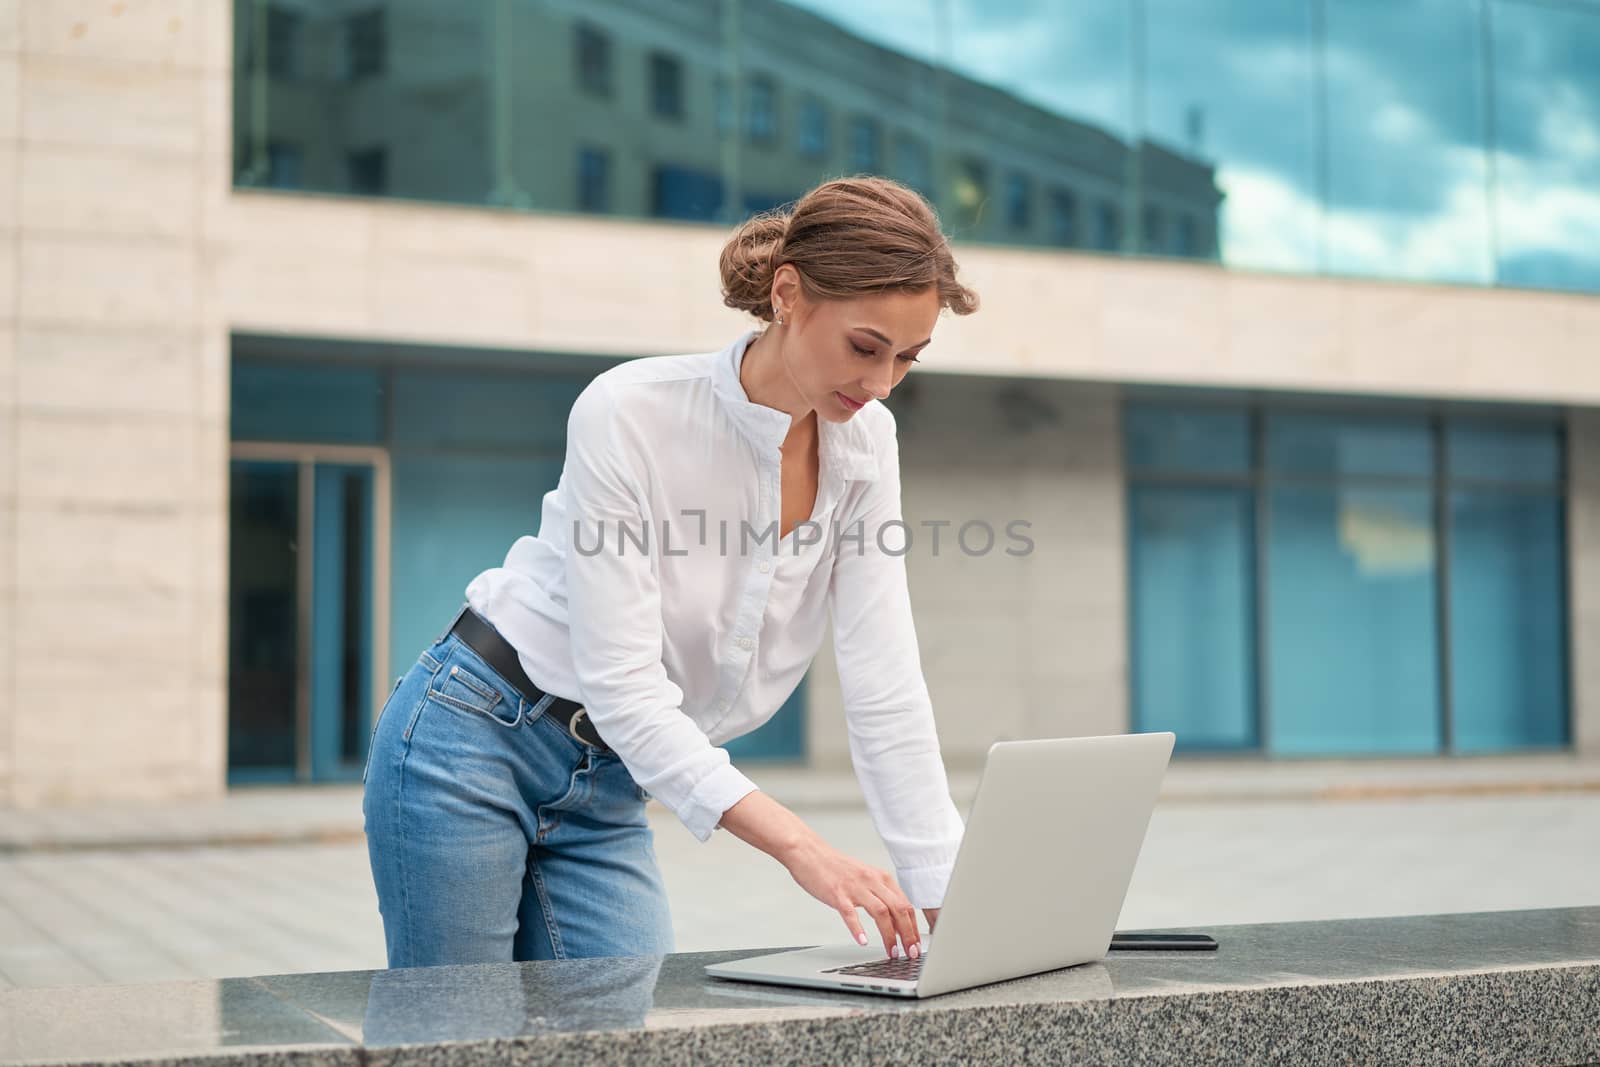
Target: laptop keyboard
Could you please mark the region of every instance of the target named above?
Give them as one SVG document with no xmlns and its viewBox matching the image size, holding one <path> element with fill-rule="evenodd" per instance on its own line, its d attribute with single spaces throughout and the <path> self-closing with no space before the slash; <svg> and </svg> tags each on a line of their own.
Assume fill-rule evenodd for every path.
<svg viewBox="0 0 1600 1067">
<path fill-rule="evenodd" d="M 821 973 L 837 973 L 858 976 L 909 980 L 914 981 L 919 977 L 922 964 L 926 956 L 922 955 L 914 958 L 889 958 L 858 964 L 823 970 Z"/>
</svg>

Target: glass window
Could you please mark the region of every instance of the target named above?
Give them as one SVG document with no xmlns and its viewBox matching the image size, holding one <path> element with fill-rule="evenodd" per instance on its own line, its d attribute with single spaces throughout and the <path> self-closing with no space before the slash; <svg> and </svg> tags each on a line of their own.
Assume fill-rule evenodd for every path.
<svg viewBox="0 0 1600 1067">
<path fill-rule="evenodd" d="M 980 224 L 983 219 L 989 194 L 988 169 L 984 162 L 976 157 L 964 156 L 956 162 L 952 194 L 954 219 L 959 229 L 970 235 Z"/>
<path fill-rule="evenodd" d="M 393 624 L 392 639 L 397 650 L 424 647 L 434 636 L 426 619 L 449 618 L 460 604 L 460 592 L 485 560 L 500 560 L 513 540 L 538 527 L 541 498 L 560 480 L 567 413 L 588 376 L 476 372 L 442 364 L 427 368 L 397 368 L 393 373 Z"/>
<path fill-rule="evenodd" d="M 997 5 L 981 0 L 946 0 L 932 18 L 949 20 L 943 28 L 949 45 L 943 55 L 952 72 L 952 103 L 971 102 L 976 106 L 956 121 L 959 128 L 983 131 L 1000 121 L 1026 118 L 1032 128 L 1026 133 L 987 132 L 986 140 L 993 145 L 1012 137 L 1022 138 L 1065 162 L 1089 146 L 1109 149 L 1108 135 L 1124 146 L 1130 142 L 1128 123 L 1132 65 L 1130 61 L 1131 5 L 1125 0 L 1075 0 L 1071 4 L 1034 2 L 1021 5 Z"/>
<path fill-rule="evenodd" d="M 347 4 L 296 3 L 295 83 L 257 73 L 273 61 L 241 64 L 235 75 L 232 109 L 238 184 L 312 189 L 324 193 L 395 196 L 424 201 L 533 205 L 527 189 L 560 189 L 559 201 L 536 205 L 570 211 L 569 183 L 552 183 L 518 170 L 567 166 L 574 148 L 564 148 L 560 156 L 519 152 L 504 139 L 520 135 L 536 110 L 513 98 L 527 95 L 527 79 L 495 77 L 495 58 L 516 53 L 515 47 L 489 47 L 504 9 L 526 5 L 379 5 L 370 0 L 355 0 Z M 259 9 L 251 0 L 234 0 L 234 26 L 245 48 L 253 47 Z M 352 170 L 376 171 L 376 157 L 366 155 L 377 144 L 391 152 L 381 183 L 359 179 Z M 295 160 L 282 160 L 274 177 L 267 146 L 275 141 L 294 146 Z M 564 43 L 570 24 L 551 18 L 550 30 Z M 570 98 L 570 85 L 555 90 Z"/>
<path fill-rule="evenodd" d="M 926 142 L 912 134 L 902 131 L 895 139 L 895 173 L 899 180 L 931 198 L 934 193 L 931 158 Z"/>
<path fill-rule="evenodd" d="M 230 776 L 273 768 L 293 768 L 296 756 L 298 665 L 300 657 L 297 627 L 301 527 L 301 472 L 297 463 L 233 460 L 229 487 L 228 662 L 228 718 L 227 745 Z"/>
<path fill-rule="evenodd" d="M 1195 474 L 1229 474 L 1248 475 L 1252 468 L 1249 413 L 1241 409 L 1174 408 L 1142 404 L 1125 410 L 1128 469 L 1138 472 L 1179 472 Z"/>
<path fill-rule="evenodd" d="M 1427 489 L 1300 487 L 1275 487 L 1268 491 L 1266 655 L 1270 751 L 1281 754 L 1433 753 L 1441 746 L 1433 494 Z"/>
<path fill-rule="evenodd" d="M 1323 268 L 1339 274 L 1477 282 L 1493 278 L 1488 247 L 1480 5 L 1448 2 L 1395 3 L 1390 0 L 1341 0 L 1320 6 L 1326 17 L 1319 61 L 1326 109 L 1327 175 Z"/>
<path fill-rule="evenodd" d="M 581 99 L 615 99 L 621 77 L 643 77 L 628 106 L 667 121 L 693 116 L 704 128 L 615 157 L 618 187 L 646 189 L 661 166 L 712 172 L 729 187 L 728 218 L 746 201 L 787 200 L 834 173 L 890 173 L 930 196 L 958 239 L 1028 242 L 1192 258 L 1257 269 L 1600 290 L 1600 154 L 1590 151 L 1600 93 L 1600 9 L 1593 0 L 1283 0 L 1279 3 L 1099 0 L 1002 6 L 972 0 L 780 0 L 727 19 L 728 4 L 317 4 L 298 0 L 234 0 L 236 182 L 265 184 L 268 142 L 292 142 L 304 153 L 303 187 L 347 193 L 344 160 L 404 130 L 407 166 L 392 168 L 384 196 L 570 210 L 566 170 L 587 130 L 627 121 L 604 108 L 575 123 L 539 124 Z M 573 75 L 543 82 L 524 61 L 547 40 L 570 53 Z M 800 169 L 740 159 L 780 143 L 793 145 Z M 780 87 L 805 87 L 790 141 Z M 641 41 L 642 66 L 616 73 L 621 41 Z M 1079 200 L 1073 226 L 1052 202 L 1052 189 L 1072 189 Z M 772 76 L 768 81 L 720 83 L 736 67 Z M 746 64 L 774 54 L 785 57 L 785 72 Z M 365 82 L 393 75 L 394 87 L 374 96 Z M 849 128 L 831 130 L 824 92 Z M 965 157 L 993 172 L 976 185 Z M 900 148 L 901 130 L 927 149 Z M 342 115 L 339 123 L 308 122 L 313 115 Z"/>
<path fill-rule="evenodd" d="M 1551 423 L 1505 423 L 1453 420 L 1446 427 L 1447 462 L 1450 479 L 1508 483 L 1557 484 L 1563 476 L 1563 438 L 1558 425 Z"/>
<path fill-rule="evenodd" d="M 651 111 L 659 117 L 677 119 L 684 116 L 684 102 L 683 93 L 684 71 L 682 62 L 676 57 L 663 52 L 652 52 L 649 62 L 650 72 Z"/>
<path fill-rule="evenodd" d="M 583 147 L 578 154 L 577 189 L 577 207 L 581 212 L 607 212 L 610 208 L 609 152 L 603 148 Z"/>
<path fill-rule="evenodd" d="M 388 190 L 387 170 L 387 150 L 382 147 L 374 147 L 350 153 L 346 159 L 347 179 L 350 191 L 358 195 L 381 195 Z"/>
<path fill-rule="evenodd" d="M 797 117 L 797 148 L 800 154 L 812 158 L 825 157 L 828 151 L 828 118 L 826 108 L 820 100 L 814 97 L 805 97 L 800 101 Z"/>
<path fill-rule="evenodd" d="M 1076 197 L 1072 191 L 1067 189 L 1055 189 L 1050 192 L 1050 231 L 1052 243 L 1064 247 L 1072 247 L 1078 243 L 1077 202 Z"/>
<path fill-rule="evenodd" d="M 593 95 L 606 96 L 611 95 L 611 48 L 609 35 L 597 26 L 587 22 L 578 22 L 574 29 L 574 50 L 578 87 Z"/>
<path fill-rule="evenodd" d="M 1173 250 L 1174 254 L 1181 257 L 1194 257 L 1198 255 L 1198 248 L 1197 237 L 1194 220 L 1190 215 L 1185 214 L 1179 216 L 1176 221 L 1174 246 Z"/>
<path fill-rule="evenodd" d="M 751 76 L 748 85 L 747 133 L 752 143 L 763 145 L 772 145 L 777 137 L 777 86 L 771 78 L 763 75 Z"/>
<path fill-rule="evenodd" d="M 449 620 L 459 608 L 464 588 L 488 561 L 502 560 L 513 541 L 539 528 L 542 497 L 558 485 L 562 464 L 561 456 L 542 457 L 488 450 L 474 454 L 411 450 L 395 453 L 392 470 L 391 623 L 391 663 L 408 664 L 438 636 L 439 619 Z"/>
<path fill-rule="evenodd" d="M 968 239 L 1021 241 L 1032 225 L 1017 223 L 1022 198 L 1009 195 L 1007 172 L 1025 165 L 1030 178 L 1042 186 L 1067 185 L 1104 191 L 1119 198 L 1135 171 L 1130 145 L 1134 143 L 1133 116 L 1132 5 L 1125 0 L 1075 0 L 1070 4 L 997 5 L 979 0 L 950 0 L 935 7 L 934 20 L 946 45 L 941 54 L 948 70 L 939 92 L 947 107 L 951 184 L 941 210 L 956 225 L 955 236 Z M 993 167 L 993 181 L 986 176 L 983 166 Z"/>
<path fill-rule="evenodd" d="M 1473 490 L 1450 493 L 1450 603 L 1453 748 L 1462 752 L 1487 752 L 1567 744 L 1566 650 L 1563 510 L 1559 496 Z"/>
<path fill-rule="evenodd" d="M 381 7 L 349 16 L 345 19 L 345 69 L 348 78 L 352 80 L 382 75 L 386 69 L 387 38 L 386 13 Z"/>
<path fill-rule="evenodd" d="M 1282 411 L 1179 405 L 1151 397 L 1124 408 L 1125 466 L 1128 472 L 1134 705 L 1141 729 L 1168 729 L 1215 744 L 1263 745 L 1271 752 L 1306 755 L 1425 753 L 1440 750 L 1487 752 L 1569 745 L 1563 427 L 1531 410 L 1524 416 L 1450 415 L 1441 428 L 1450 482 L 1440 490 L 1434 480 L 1434 423 L 1423 417 L 1376 412 Z M 1249 638 L 1246 672 L 1263 656 L 1262 739 L 1254 737 L 1255 702 L 1234 678 L 1233 640 L 1251 611 L 1248 578 L 1264 569 L 1262 630 Z M 1268 468 L 1251 465 L 1252 417 L 1262 418 Z M 1187 641 L 1221 664 L 1210 674 L 1184 657 Z M 1266 523 L 1256 540 L 1249 503 L 1265 493 Z M 1439 681 L 1446 648 L 1441 626 L 1448 626 L 1449 705 Z M 1248 555 L 1248 572 L 1234 564 L 1235 550 Z"/>
<path fill-rule="evenodd" d="M 234 440 L 317 442 L 348 444 L 378 444 L 382 436 L 384 400 L 381 375 L 376 369 L 343 367 L 287 362 L 260 362 L 235 359 L 231 380 L 231 433 Z"/>
<path fill-rule="evenodd" d="M 712 221 L 720 216 L 725 194 L 724 182 L 719 174 L 714 171 L 668 165 L 662 165 L 655 168 L 652 174 L 652 214 L 657 217 L 690 221 Z"/>
<path fill-rule="evenodd" d="M 1130 489 L 1134 729 L 1142 731 L 1173 730 L 1182 749 L 1247 748 L 1256 746 L 1254 595 L 1253 492 L 1242 488 L 1135 486 Z"/>
<path fill-rule="evenodd" d="M 1434 464 L 1433 443 L 1427 419 L 1308 413 L 1269 413 L 1266 417 L 1265 462 L 1272 472 L 1325 476 L 1432 477 Z"/>
<path fill-rule="evenodd" d="M 268 5 L 266 12 L 266 70 L 270 77 L 292 79 L 302 75 L 301 38 L 303 19 L 299 14 L 276 5 Z"/>
<path fill-rule="evenodd" d="M 799 197 L 762 191 L 752 192 L 747 191 L 743 199 L 744 210 L 746 217 L 766 212 L 777 211 L 784 213 L 792 213 L 792 205 Z"/>
<path fill-rule="evenodd" d="M 802 26 L 808 37 L 814 37 L 829 45 L 849 50 L 843 60 L 870 54 L 903 56 L 924 64 L 936 62 L 938 58 L 936 19 L 938 15 L 930 0 L 781 0 L 782 6 L 817 16 L 809 23 L 786 18 L 779 24 L 785 32 Z"/>
<path fill-rule="evenodd" d="M 1165 218 L 1159 207 L 1147 204 L 1144 208 L 1142 218 L 1142 248 L 1149 253 L 1160 253 L 1165 251 Z"/>
<path fill-rule="evenodd" d="M 1006 210 L 1008 226 L 1016 230 L 1024 230 L 1029 227 L 1031 219 L 1031 201 L 1032 195 L 1030 178 L 1024 173 L 1013 171 L 1006 176 Z"/>
<path fill-rule="evenodd" d="M 1600 241 L 1595 238 L 1600 206 L 1600 60 L 1600 6 L 1590 3 L 1494 2 L 1490 4 L 1495 168 L 1494 211 L 1498 280 L 1500 284 L 1600 291 Z"/>
<path fill-rule="evenodd" d="M 1277 0 L 1267 3 L 1195 3 L 1190 0 L 1142 0 L 1143 81 L 1142 137 L 1159 148 L 1145 155 L 1141 172 L 1142 196 L 1158 194 L 1177 233 L 1173 246 L 1180 256 L 1221 257 L 1228 265 L 1273 270 L 1317 271 L 1321 191 L 1318 178 L 1313 8 L 1309 0 Z M 1193 242 L 1184 247 L 1185 217 L 1193 229 Z M 1166 244 L 1145 249 L 1164 253 Z"/>
<path fill-rule="evenodd" d="M 714 105 L 715 127 L 719 135 L 728 135 L 734 131 L 736 123 L 736 101 L 729 82 L 725 76 L 719 74 L 714 77 Z"/>
<path fill-rule="evenodd" d="M 563 375 L 399 368 L 393 373 L 393 446 L 398 450 L 450 450 L 476 453 L 485 451 L 537 453 L 559 461 L 565 446 L 566 416 L 587 380 Z"/>
<path fill-rule="evenodd" d="M 1121 246 L 1121 212 L 1116 204 L 1107 200 L 1101 200 L 1095 207 L 1095 233 L 1094 248 L 1104 251 L 1118 251 Z"/>
<path fill-rule="evenodd" d="M 785 84 L 804 85 L 815 104 L 800 103 L 796 111 L 798 168 L 745 171 L 747 180 L 760 174 L 764 199 L 794 200 L 813 184 L 843 175 L 868 174 L 892 176 L 938 205 L 937 190 L 941 178 L 930 148 L 945 131 L 950 110 L 941 101 L 940 88 L 946 72 L 939 60 L 943 30 L 937 6 L 926 0 L 779 0 L 778 4 L 746 6 L 740 28 L 753 49 L 807 65 L 809 78 L 785 78 Z"/>
<path fill-rule="evenodd" d="M 280 141 L 269 142 L 266 148 L 266 166 L 265 185 L 270 188 L 291 189 L 303 187 L 303 156 L 300 148 L 296 145 Z"/>
<path fill-rule="evenodd" d="M 855 116 L 850 120 L 849 133 L 850 155 L 850 166 L 855 173 L 876 173 L 880 167 L 879 127 L 876 121 L 864 116 Z"/>
</svg>

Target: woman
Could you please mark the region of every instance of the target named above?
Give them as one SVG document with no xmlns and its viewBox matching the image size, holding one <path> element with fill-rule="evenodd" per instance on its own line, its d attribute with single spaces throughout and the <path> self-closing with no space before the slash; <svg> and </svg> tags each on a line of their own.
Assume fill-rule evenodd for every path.
<svg viewBox="0 0 1600 1067">
<path fill-rule="evenodd" d="M 725 302 L 770 324 L 717 352 L 631 360 L 597 375 L 570 411 L 564 472 L 544 501 L 539 536 L 518 538 L 504 563 L 471 581 L 461 613 L 398 682 L 374 728 L 365 781 L 366 833 L 391 966 L 668 953 L 673 934 L 643 802 L 654 795 L 703 842 L 719 827 L 777 859 L 812 897 L 837 910 L 860 945 L 869 943 L 857 910 L 867 912 L 889 956 L 920 954 L 917 907 L 933 928 L 963 827 L 948 791 L 914 633 L 904 565 L 895 420 L 882 402 L 915 362 L 943 308 L 969 315 L 978 301 L 963 285 L 933 209 L 915 192 L 882 178 L 827 181 L 798 201 L 791 215 L 767 214 L 741 225 L 720 255 Z M 761 726 L 790 695 L 818 650 L 831 616 L 853 761 L 872 817 L 899 879 L 840 853 L 731 765 L 720 743 Z"/>
</svg>

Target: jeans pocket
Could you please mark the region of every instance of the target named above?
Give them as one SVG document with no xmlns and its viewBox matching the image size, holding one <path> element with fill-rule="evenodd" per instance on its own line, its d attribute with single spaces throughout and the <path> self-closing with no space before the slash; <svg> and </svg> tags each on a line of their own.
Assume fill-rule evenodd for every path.
<svg viewBox="0 0 1600 1067">
<path fill-rule="evenodd" d="M 428 698 L 457 710 L 482 715 L 505 727 L 520 726 L 524 712 L 524 702 L 514 693 L 507 695 L 458 658 L 443 671 L 436 675 L 427 693 Z"/>
</svg>

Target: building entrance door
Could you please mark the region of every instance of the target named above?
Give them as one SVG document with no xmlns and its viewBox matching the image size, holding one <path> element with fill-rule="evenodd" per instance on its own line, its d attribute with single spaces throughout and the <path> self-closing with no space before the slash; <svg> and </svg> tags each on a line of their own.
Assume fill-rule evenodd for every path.
<svg viewBox="0 0 1600 1067">
<path fill-rule="evenodd" d="M 228 774 L 230 782 L 359 780 L 374 718 L 387 694 L 390 476 L 387 451 L 374 448 L 234 443 L 232 457 L 230 502 Z"/>
</svg>

